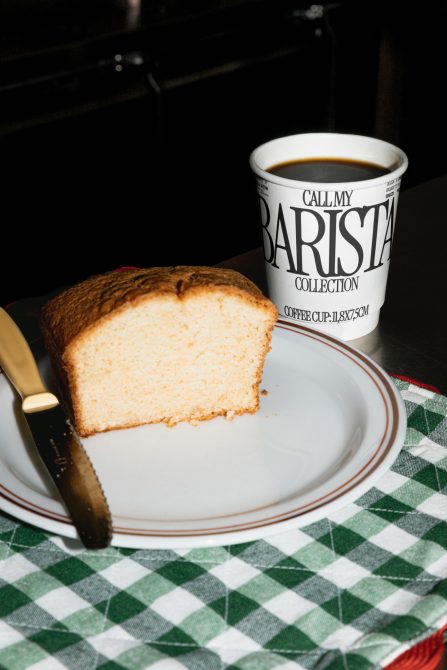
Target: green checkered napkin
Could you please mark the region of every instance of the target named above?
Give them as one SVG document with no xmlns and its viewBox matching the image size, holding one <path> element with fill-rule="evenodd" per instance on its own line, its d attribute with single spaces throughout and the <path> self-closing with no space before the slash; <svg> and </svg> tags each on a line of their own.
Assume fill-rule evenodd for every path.
<svg viewBox="0 0 447 670">
<path fill-rule="evenodd" d="M 160 670 L 223 670 L 297 670 L 304 668 L 359 670 L 381 667 L 403 651 L 447 622 L 447 398 L 398 381 L 409 418 L 405 445 L 393 468 L 362 498 L 317 523 L 261 541 L 226 547 L 176 551 L 109 548 L 98 552 L 81 550 L 62 539 L 23 525 L 4 515 L 0 519 L 0 668 L 10 670 L 36 669 L 135 670 L 150 667 Z"/>
</svg>

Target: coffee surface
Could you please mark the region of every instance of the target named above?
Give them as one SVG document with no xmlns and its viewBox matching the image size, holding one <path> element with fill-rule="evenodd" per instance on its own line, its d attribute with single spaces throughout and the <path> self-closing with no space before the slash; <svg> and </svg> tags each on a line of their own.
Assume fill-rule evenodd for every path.
<svg viewBox="0 0 447 670">
<path fill-rule="evenodd" d="M 303 159 L 289 161 L 273 165 L 265 171 L 283 178 L 294 180 L 312 182 L 331 183 L 350 182 L 361 181 L 375 178 L 391 173 L 389 169 L 373 163 L 340 158 L 324 157 L 319 158 Z"/>
</svg>

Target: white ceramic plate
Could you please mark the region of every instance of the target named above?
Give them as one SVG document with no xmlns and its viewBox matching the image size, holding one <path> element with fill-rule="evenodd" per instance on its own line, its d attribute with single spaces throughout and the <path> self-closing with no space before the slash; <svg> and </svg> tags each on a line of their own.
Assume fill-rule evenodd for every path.
<svg viewBox="0 0 447 670">
<path fill-rule="evenodd" d="M 99 434 L 83 441 L 102 483 L 111 508 L 114 526 L 113 545 L 140 548 L 180 548 L 228 544 L 257 539 L 316 521 L 360 496 L 392 465 L 403 443 L 406 425 L 405 411 L 400 396 L 384 371 L 363 354 L 331 336 L 285 322 L 278 322 L 264 370 L 260 412 L 228 421 L 220 417 L 194 427 L 185 423 L 169 428 L 161 424 Z M 0 508 L 21 520 L 66 537 L 77 537 L 58 495 L 37 456 L 17 399 L 5 377 L 0 375 Z M 43 374 L 48 377 L 48 363 L 44 355 L 40 361 Z"/>
</svg>

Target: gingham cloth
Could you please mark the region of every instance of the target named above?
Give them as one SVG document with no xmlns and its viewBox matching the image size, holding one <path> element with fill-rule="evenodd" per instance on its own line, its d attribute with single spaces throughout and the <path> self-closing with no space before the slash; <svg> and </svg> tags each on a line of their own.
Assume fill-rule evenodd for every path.
<svg viewBox="0 0 447 670">
<path fill-rule="evenodd" d="M 150 667 L 160 670 L 256 670 L 316 668 L 359 670 L 383 667 L 397 655 L 447 623 L 447 398 L 397 380 L 409 415 L 405 445 L 391 471 L 355 503 L 311 525 L 260 541 L 233 546 L 179 551 L 110 548 L 100 551 L 81 550 L 71 543 L 2 515 L 0 519 L 0 667 L 9 670 L 39 669 L 134 670 Z"/>
</svg>

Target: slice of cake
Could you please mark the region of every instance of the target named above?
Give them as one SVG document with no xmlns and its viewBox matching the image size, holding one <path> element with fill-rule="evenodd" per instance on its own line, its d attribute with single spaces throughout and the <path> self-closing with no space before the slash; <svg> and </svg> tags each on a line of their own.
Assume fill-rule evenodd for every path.
<svg viewBox="0 0 447 670">
<path fill-rule="evenodd" d="M 76 428 L 81 436 L 118 428 L 124 428 L 146 423 L 165 422 L 172 425 L 180 421 L 196 422 L 219 415 L 233 416 L 247 412 L 254 413 L 259 407 L 259 389 L 264 361 L 270 345 L 272 329 L 277 317 L 277 309 L 250 280 L 232 270 L 219 268 L 178 266 L 128 270 L 93 277 L 65 291 L 47 303 L 43 309 L 41 322 L 46 346 L 63 390 L 71 408 Z"/>
</svg>

